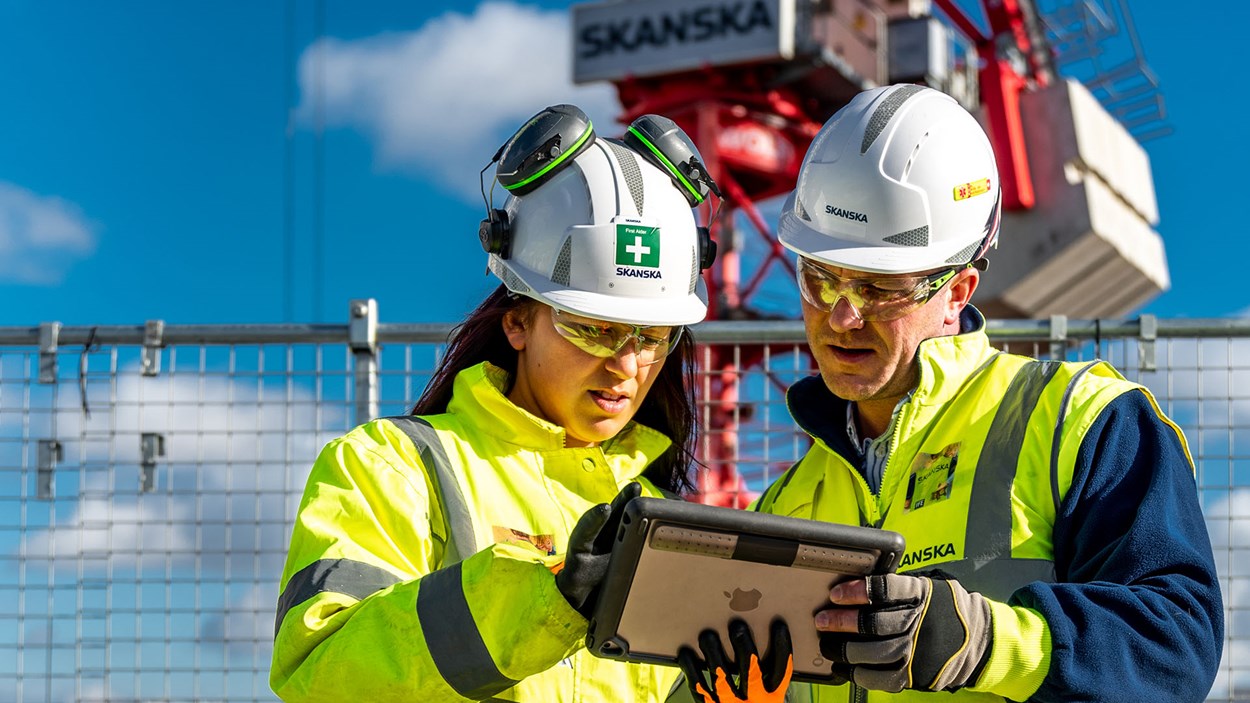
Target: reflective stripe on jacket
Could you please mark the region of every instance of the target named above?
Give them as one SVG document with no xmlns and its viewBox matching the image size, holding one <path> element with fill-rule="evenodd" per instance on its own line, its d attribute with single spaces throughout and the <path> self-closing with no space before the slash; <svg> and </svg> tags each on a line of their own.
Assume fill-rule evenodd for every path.
<svg viewBox="0 0 1250 703">
<path fill-rule="evenodd" d="M 866 692 L 853 686 L 813 688 L 813 701 L 882 701 L 941 700 L 976 701 L 1027 700 L 1047 676 L 1051 653 L 1050 630 L 1040 612 L 1007 604 L 1013 592 L 1030 583 L 1056 581 L 1054 531 L 1058 510 L 1072 483 L 1077 454 L 1092 423 L 1114 399 L 1135 389 L 1146 395 L 1158 418 L 1180 433 L 1162 414 L 1147 390 L 1125 380 L 1106 363 L 1043 362 L 999 352 L 989 346 L 979 312 L 971 311 L 972 332 L 924 341 L 918 353 L 919 386 L 899 411 L 879 494 L 874 495 L 856 466 L 860 458 L 846 439 L 835 450 L 826 439 L 845 436 L 845 401 L 835 399 L 818 376 L 800 381 L 787 394 L 791 413 L 816 442 L 805 457 L 765 492 L 756 509 L 791 516 L 882 527 L 903 533 L 907 544 L 900 571 L 939 569 L 992 600 L 994 648 L 978 684 L 951 694 Z"/>
<path fill-rule="evenodd" d="M 569 534 L 583 512 L 597 503 L 609 502 L 628 481 L 641 480 L 646 495 L 661 495 L 640 473 L 671 444 L 661 433 L 635 423 L 599 448 L 564 448 L 564 430 L 521 410 L 503 396 L 507 373 L 483 363 L 458 374 L 447 413 L 433 417 L 373 421 L 328 444 L 313 466 L 294 528 L 282 583 L 270 684 L 284 701 L 436 701 L 477 700 L 573 702 L 662 700 L 676 678 L 677 669 L 623 664 L 590 656 L 583 647 L 587 623 L 559 594 L 550 569 L 563 559 Z"/>
</svg>

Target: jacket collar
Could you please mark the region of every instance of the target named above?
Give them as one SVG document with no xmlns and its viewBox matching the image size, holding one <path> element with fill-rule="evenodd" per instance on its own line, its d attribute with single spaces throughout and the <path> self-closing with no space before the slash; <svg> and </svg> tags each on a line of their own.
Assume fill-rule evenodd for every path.
<svg viewBox="0 0 1250 703">
<path fill-rule="evenodd" d="M 914 402 L 923 406 L 942 405 L 952 399 L 959 391 L 967 379 L 982 367 L 990 357 L 997 355 L 998 351 L 991 347 L 985 330 L 987 321 L 981 312 L 969 304 L 961 314 L 961 330 L 959 334 L 932 338 L 921 342 L 916 353 L 920 372 L 917 387 L 912 397 Z"/>
<path fill-rule="evenodd" d="M 909 401 L 925 408 L 941 406 L 955 396 L 966 380 L 998 352 L 991 347 L 985 331 L 986 322 L 982 313 L 970 304 L 961 312 L 961 330 L 959 334 L 932 338 L 922 342 L 917 349 L 917 361 L 920 371 L 919 382 Z M 848 401 L 834 395 L 824 383 L 821 375 L 817 374 L 797 381 L 787 392 L 787 406 L 797 425 L 812 437 L 825 443 L 829 448 L 845 457 L 858 458 L 860 449 L 851 444 L 846 431 L 846 408 Z"/>
<path fill-rule="evenodd" d="M 507 371 L 486 362 L 461 370 L 455 378 L 452 398 L 448 405 L 448 412 L 462 417 L 466 424 L 485 434 L 504 442 L 529 449 L 547 452 L 565 449 L 565 428 L 543 419 L 515 405 L 503 392 L 510 384 L 510 377 Z M 671 445 L 671 440 L 662 433 L 631 420 L 620 433 L 601 445 L 605 454 L 639 454 L 653 461 Z"/>
</svg>

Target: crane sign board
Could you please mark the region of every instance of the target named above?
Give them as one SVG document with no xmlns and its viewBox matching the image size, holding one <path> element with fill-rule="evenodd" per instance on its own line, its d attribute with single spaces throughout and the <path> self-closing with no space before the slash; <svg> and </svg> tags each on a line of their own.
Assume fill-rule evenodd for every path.
<svg viewBox="0 0 1250 703">
<path fill-rule="evenodd" d="M 574 61 L 574 81 L 578 83 L 674 73 L 707 66 L 793 59 L 796 49 L 796 23 L 795 0 L 617 0 L 610 2 L 573 5 Z"/>
</svg>

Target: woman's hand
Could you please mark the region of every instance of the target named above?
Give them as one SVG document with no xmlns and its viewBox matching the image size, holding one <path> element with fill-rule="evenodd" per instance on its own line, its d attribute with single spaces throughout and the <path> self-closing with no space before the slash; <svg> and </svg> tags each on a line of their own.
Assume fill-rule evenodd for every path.
<svg viewBox="0 0 1250 703">
<path fill-rule="evenodd" d="M 767 654 L 761 660 L 748 624 L 738 619 L 729 623 L 729 638 L 735 653 L 735 661 L 728 661 L 718 633 L 713 630 L 706 630 L 700 634 L 699 643 L 703 653 L 703 660 L 689 647 L 679 650 L 678 660 L 696 700 L 705 703 L 783 703 L 793 670 L 792 644 L 789 631 L 784 621 L 778 619 L 772 623 Z"/>
<path fill-rule="evenodd" d="M 557 588 L 573 608 L 589 620 L 597 603 L 599 588 L 607 572 L 611 550 L 626 504 L 641 494 L 641 484 L 632 481 L 622 489 L 610 504 L 599 504 L 586 511 L 579 520 L 570 536 L 565 560 L 557 572 L 555 579 Z"/>
</svg>

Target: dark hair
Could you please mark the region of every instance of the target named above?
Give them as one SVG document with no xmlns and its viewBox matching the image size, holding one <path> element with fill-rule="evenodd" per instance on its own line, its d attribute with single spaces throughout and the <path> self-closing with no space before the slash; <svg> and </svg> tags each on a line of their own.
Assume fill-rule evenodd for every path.
<svg viewBox="0 0 1250 703">
<path fill-rule="evenodd" d="M 694 488 L 689 475 L 694 460 L 693 453 L 696 414 L 692 395 L 694 379 L 695 343 L 687 328 L 633 419 L 660 432 L 672 439 L 671 447 L 646 468 L 644 475 L 661 489 L 677 493 L 691 492 Z M 527 307 L 536 308 L 539 302 L 529 298 L 514 295 L 501 285 L 493 292 L 452 331 L 446 352 L 412 411 L 412 415 L 431 415 L 445 412 L 452 396 L 455 377 L 460 371 L 485 361 L 503 369 L 514 379 L 517 367 L 517 353 L 510 344 L 503 330 L 503 318 L 510 311 Z"/>
</svg>

